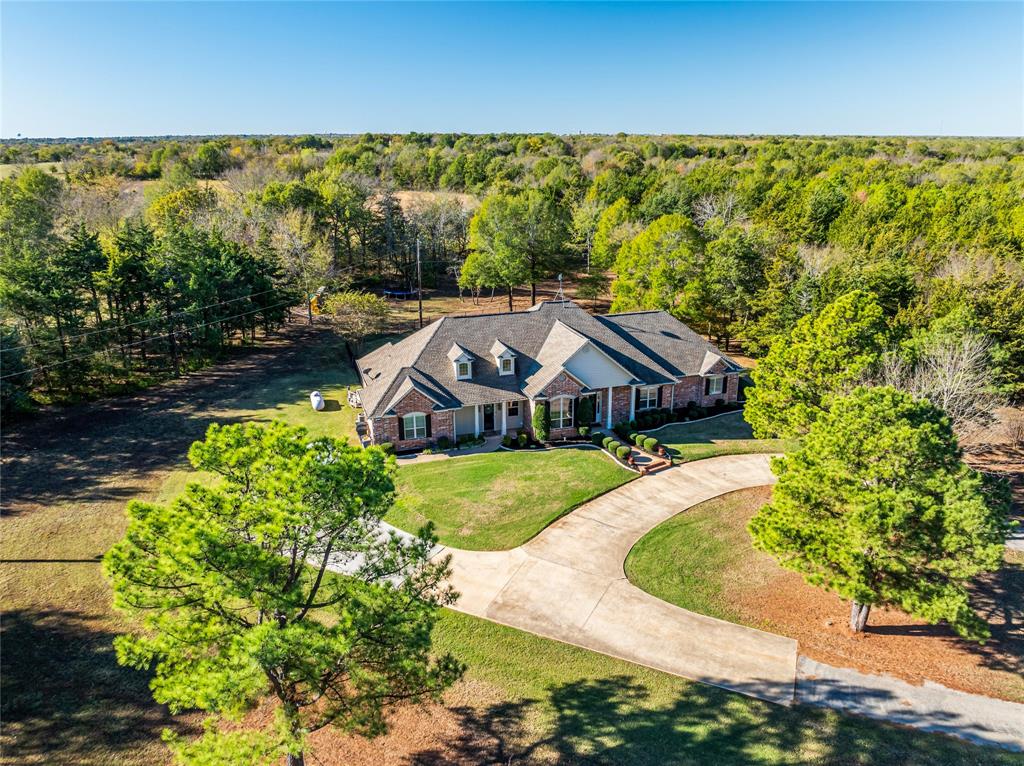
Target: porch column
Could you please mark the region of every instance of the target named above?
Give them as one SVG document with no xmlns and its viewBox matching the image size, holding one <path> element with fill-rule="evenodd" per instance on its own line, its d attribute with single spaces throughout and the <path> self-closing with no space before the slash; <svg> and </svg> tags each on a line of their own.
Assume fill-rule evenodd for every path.
<svg viewBox="0 0 1024 766">
<path fill-rule="evenodd" d="M 481 405 L 477 404 L 479 405 L 475 405 L 475 436 L 479 437 L 481 430 Z"/>
<path fill-rule="evenodd" d="M 635 395 L 636 387 L 631 385 L 630 388 L 629 416 L 630 421 L 635 420 L 635 413 L 636 399 Z"/>
<path fill-rule="evenodd" d="M 606 416 L 606 428 L 611 429 L 613 425 L 613 416 L 612 412 L 613 402 L 613 387 L 609 386 L 608 389 Z"/>
<path fill-rule="evenodd" d="M 506 435 L 507 429 L 507 402 L 500 402 L 501 410 L 501 434 L 502 436 Z"/>
<path fill-rule="evenodd" d="M 674 411 L 674 399 L 675 383 L 673 383 L 670 388 L 670 411 Z"/>
</svg>

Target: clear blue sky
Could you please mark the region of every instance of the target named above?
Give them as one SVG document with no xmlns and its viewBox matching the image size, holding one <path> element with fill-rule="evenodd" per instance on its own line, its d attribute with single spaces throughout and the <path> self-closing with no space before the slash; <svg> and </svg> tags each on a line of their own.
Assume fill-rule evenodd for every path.
<svg viewBox="0 0 1024 766">
<path fill-rule="evenodd" d="M 358 4 L 354 3 L 19 3 L 1 2 L 2 80 L 0 135 L 10 137 L 239 133 L 463 131 L 585 132 L 1024 135 L 1024 3 L 597 3 Z"/>
</svg>

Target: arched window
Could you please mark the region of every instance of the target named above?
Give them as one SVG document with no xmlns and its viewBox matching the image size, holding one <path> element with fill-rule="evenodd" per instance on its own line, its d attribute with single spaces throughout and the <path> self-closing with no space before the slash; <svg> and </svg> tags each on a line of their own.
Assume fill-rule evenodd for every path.
<svg viewBox="0 0 1024 766">
<path fill-rule="evenodd" d="M 428 437 L 427 428 L 427 415 L 424 413 L 410 413 L 402 416 L 402 431 L 401 438 L 405 440 L 418 439 L 422 439 Z"/>
</svg>

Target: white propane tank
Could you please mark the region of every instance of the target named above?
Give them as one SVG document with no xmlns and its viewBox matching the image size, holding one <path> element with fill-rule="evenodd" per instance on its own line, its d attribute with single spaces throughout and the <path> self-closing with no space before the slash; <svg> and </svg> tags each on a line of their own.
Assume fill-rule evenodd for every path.
<svg viewBox="0 0 1024 766">
<path fill-rule="evenodd" d="M 316 411 L 321 411 L 324 407 L 324 399 L 319 391 L 313 391 L 310 395 L 310 400 L 312 408 Z"/>
</svg>

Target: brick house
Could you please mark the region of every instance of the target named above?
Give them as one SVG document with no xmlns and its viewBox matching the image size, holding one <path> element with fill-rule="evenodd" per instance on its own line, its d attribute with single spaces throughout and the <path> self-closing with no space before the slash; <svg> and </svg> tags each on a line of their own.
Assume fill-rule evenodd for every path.
<svg viewBox="0 0 1024 766">
<path fill-rule="evenodd" d="M 552 440 L 576 434 L 580 425 L 609 428 L 646 410 L 682 408 L 692 401 L 700 406 L 736 401 L 740 366 L 664 310 L 593 316 L 570 301 L 546 301 L 526 311 L 503 314 L 443 317 L 397 343 L 388 343 L 356 361 L 363 386 L 359 394 L 372 444 L 393 443 L 398 451 L 419 450 L 443 436 L 455 441 L 461 436 L 532 432 L 532 414 L 540 401 L 549 406 Z M 594 423 L 579 423 L 579 402 L 589 397 Z"/>
</svg>

